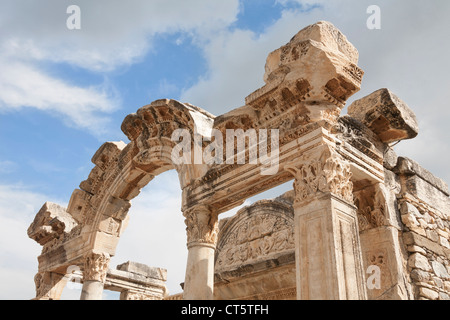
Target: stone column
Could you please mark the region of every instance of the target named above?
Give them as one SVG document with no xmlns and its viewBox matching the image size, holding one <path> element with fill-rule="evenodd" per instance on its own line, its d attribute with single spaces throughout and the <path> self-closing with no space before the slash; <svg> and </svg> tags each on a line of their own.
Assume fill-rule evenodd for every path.
<svg viewBox="0 0 450 320">
<path fill-rule="evenodd" d="M 61 296 L 63 290 L 67 282 L 67 278 L 63 275 L 53 272 L 49 272 L 41 272 L 37 273 L 34 279 L 36 287 L 36 297 L 32 300 L 59 300 Z"/>
<path fill-rule="evenodd" d="M 85 256 L 85 263 L 83 275 L 83 285 L 80 300 L 102 300 L 103 291 L 107 273 L 110 257 L 108 253 L 101 253 L 91 252 Z"/>
<path fill-rule="evenodd" d="M 186 226 L 188 254 L 183 296 L 184 300 L 213 300 L 214 275 L 214 258 L 218 232 L 218 216 L 214 213 L 206 206 L 199 205 L 188 209 L 184 213 Z"/>
<path fill-rule="evenodd" d="M 295 177 L 294 188 L 295 192 L 294 209 L 294 221 L 295 243 L 297 298 L 303 300 L 330 300 L 353 299 L 366 299 L 366 293 L 356 212 L 356 208 L 353 204 L 351 175 L 350 168 L 330 146 L 321 146 L 314 151 L 302 157 L 286 167 Z"/>
</svg>

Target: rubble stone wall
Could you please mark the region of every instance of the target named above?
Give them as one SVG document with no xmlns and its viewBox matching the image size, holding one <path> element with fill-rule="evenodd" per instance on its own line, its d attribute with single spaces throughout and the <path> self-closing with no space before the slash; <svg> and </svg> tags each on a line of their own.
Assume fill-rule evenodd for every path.
<svg viewBox="0 0 450 320">
<path fill-rule="evenodd" d="M 403 224 L 403 241 L 408 253 L 407 268 L 413 287 L 415 299 L 450 300 L 450 246 L 449 242 L 450 228 L 450 204 L 448 188 L 444 182 L 410 159 L 399 158 L 397 165 L 394 169 L 400 180 L 401 186 L 401 192 L 398 197 L 398 204 Z"/>
</svg>

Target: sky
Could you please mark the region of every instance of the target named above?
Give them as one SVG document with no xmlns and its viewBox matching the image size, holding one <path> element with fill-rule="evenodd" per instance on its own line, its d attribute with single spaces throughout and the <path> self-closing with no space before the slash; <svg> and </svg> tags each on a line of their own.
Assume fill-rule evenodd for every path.
<svg viewBox="0 0 450 320">
<path fill-rule="evenodd" d="M 450 2 L 439 0 L 328 0 L 127 0 L 1 0 L 0 5 L 0 288 L 0 299 L 29 299 L 34 297 L 34 278 L 41 247 L 27 236 L 26 231 L 40 208 L 47 200 L 67 207 L 72 192 L 88 175 L 93 166 L 90 160 L 98 148 L 106 141 L 129 141 L 120 129 L 123 118 L 157 99 L 170 98 L 196 105 L 217 116 L 244 105 L 245 97 L 263 85 L 264 64 L 268 54 L 288 42 L 298 31 L 311 24 L 323 20 L 329 21 L 342 31 L 359 52 L 359 65 L 365 72 L 360 92 L 350 98 L 342 114 L 352 102 L 382 88 L 388 88 L 406 102 L 417 116 L 420 131 L 417 138 L 400 142 L 395 148 L 398 155 L 412 158 L 434 174 L 448 182 L 450 177 L 447 167 L 450 154 L 448 123 L 450 119 L 450 63 Z M 184 219 L 181 213 L 181 193 L 176 172 L 170 171 L 157 177 L 132 201 L 129 224 L 120 241 L 110 268 L 130 260 L 168 269 L 167 285 L 171 295 L 182 291 L 179 284 L 183 282 L 187 255 Z M 381 29 L 369 29 L 366 22 L 372 16 L 366 10 L 371 4 L 380 7 Z M 264 198 L 272 198 L 292 188 L 291 182 L 245 201 L 247 205 Z M 72 16 L 66 10 L 71 4 L 80 7 L 80 29 L 69 29 L 66 22 Z M 62 299 L 79 299 L 79 288 L 65 288 Z M 105 299 L 118 299 L 117 293 L 105 292 Z M 224 215 L 231 216 L 238 208 Z"/>
</svg>

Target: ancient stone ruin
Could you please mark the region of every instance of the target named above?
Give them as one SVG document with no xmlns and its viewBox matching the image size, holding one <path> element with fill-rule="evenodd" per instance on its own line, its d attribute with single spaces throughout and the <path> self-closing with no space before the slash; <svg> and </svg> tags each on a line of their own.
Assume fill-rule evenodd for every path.
<svg viewBox="0 0 450 320">
<path fill-rule="evenodd" d="M 106 142 L 93 156 L 94 169 L 72 194 L 67 209 L 52 203 L 45 203 L 28 230 L 28 235 L 42 246 L 36 282 L 36 299 L 58 299 L 67 281 L 68 267 L 77 267 L 77 278 L 83 285 L 81 299 L 100 299 L 104 289 L 120 291 L 123 299 L 450 299 L 450 204 L 447 184 L 410 159 L 398 157 L 392 149 L 392 143 L 413 138 L 419 133 L 415 115 L 403 101 L 388 89 L 380 89 L 348 106 L 348 115 L 340 115 L 347 99 L 360 89 L 363 72 L 358 66 L 358 50 L 329 22 L 319 22 L 302 30 L 287 44 L 269 54 L 264 75 L 265 85 L 246 97 L 244 106 L 217 117 L 193 105 L 172 100 L 157 100 L 125 118 L 121 128 L 131 142 Z M 129 262 L 112 269 L 109 265 L 125 225 L 131 202 L 154 177 L 168 170 L 177 170 L 182 196 L 182 211 L 186 225 L 188 255 L 183 294 L 169 297 L 165 286 L 166 270 Z M 225 134 L 228 129 L 256 130 L 279 129 L 277 172 L 269 175 L 261 174 L 263 162 L 253 163 L 173 163 L 172 152 L 177 143 L 171 138 L 176 129 L 185 129 L 206 148 L 212 128 Z M 292 180 L 294 189 L 274 199 L 259 201 L 238 211 L 235 216 L 219 220 L 220 214 L 243 204 L 246 199 Z"/>
</svg>

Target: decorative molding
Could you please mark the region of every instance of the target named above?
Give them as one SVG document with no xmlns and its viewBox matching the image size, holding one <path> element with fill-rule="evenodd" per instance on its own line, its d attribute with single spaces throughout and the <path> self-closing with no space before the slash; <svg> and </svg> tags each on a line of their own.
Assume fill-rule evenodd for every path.
<svg viewBox="0 0 450 320">
<path fill-rule="evenodd" d="M 266 259 L 271 255 L 278 254 L 295 249 L 292 207 L 273 200 L 266 200 L 258 202 L 251 206 L 242 209 L 225 226 L 221 227 L 220 242 L 216 251 L 216 270 L 227 269 L 233 266 L 238 266 Z"/>
<path fill-rule="evenodd" d="M 183 216 L 185 217 L 186 230 L 187 234 L 187 241 L 188 247 L 195 245 L 203 244 L 210 245 L 215 247 L 217 242 L 218 232 L 218 215 L 211 211 L 207 206 L 203 205 L 198 205 L 188 209 L 183 212 Z"/>
<path fill-rule="evenodd" d="M 85 256 L 85 260 L 83 276 L 83 281 L 96 281 L 104 283 L 105 282 L 109 264 L 110 260 L 110 255 L 106 253 L 100 253 L 90 252 Z"/>
<path fill-rule="evenodd" d="M 128 290 L 121 292 L 120 296 L 120 300 L 162 300 L 164 296 L 160 295 L 160 296 L 142 292 L 139 292 Z"/>
<path fill-rule="evenodd" d="M 379 185 L 373 185 L 358 191 L 354 193 L 355 203 L 358 209 L 357 209 L 359 229 L 360 232 L 377 227 L 382 226 L 387 224 L 386 211 L 386 198 L 381 186 Z"/>
<path fill-rule="evenodd" d="M 285 169 L 294 175 L 295 179 L 294 185 L 295 195 L 294 206 L 301 203 L 309 198 L 314 196 L 319 192 L 329 192 L 338 196 L 348 202 L 353 203 L 353 185 L 350 179 L 352 175 L 349 164 L 340 157 L 328 147 L 318 156 L 315 152 L 316 157 L 308 155 L 300 158 L 292 163 L 286 165 Z"/>
</svg>

